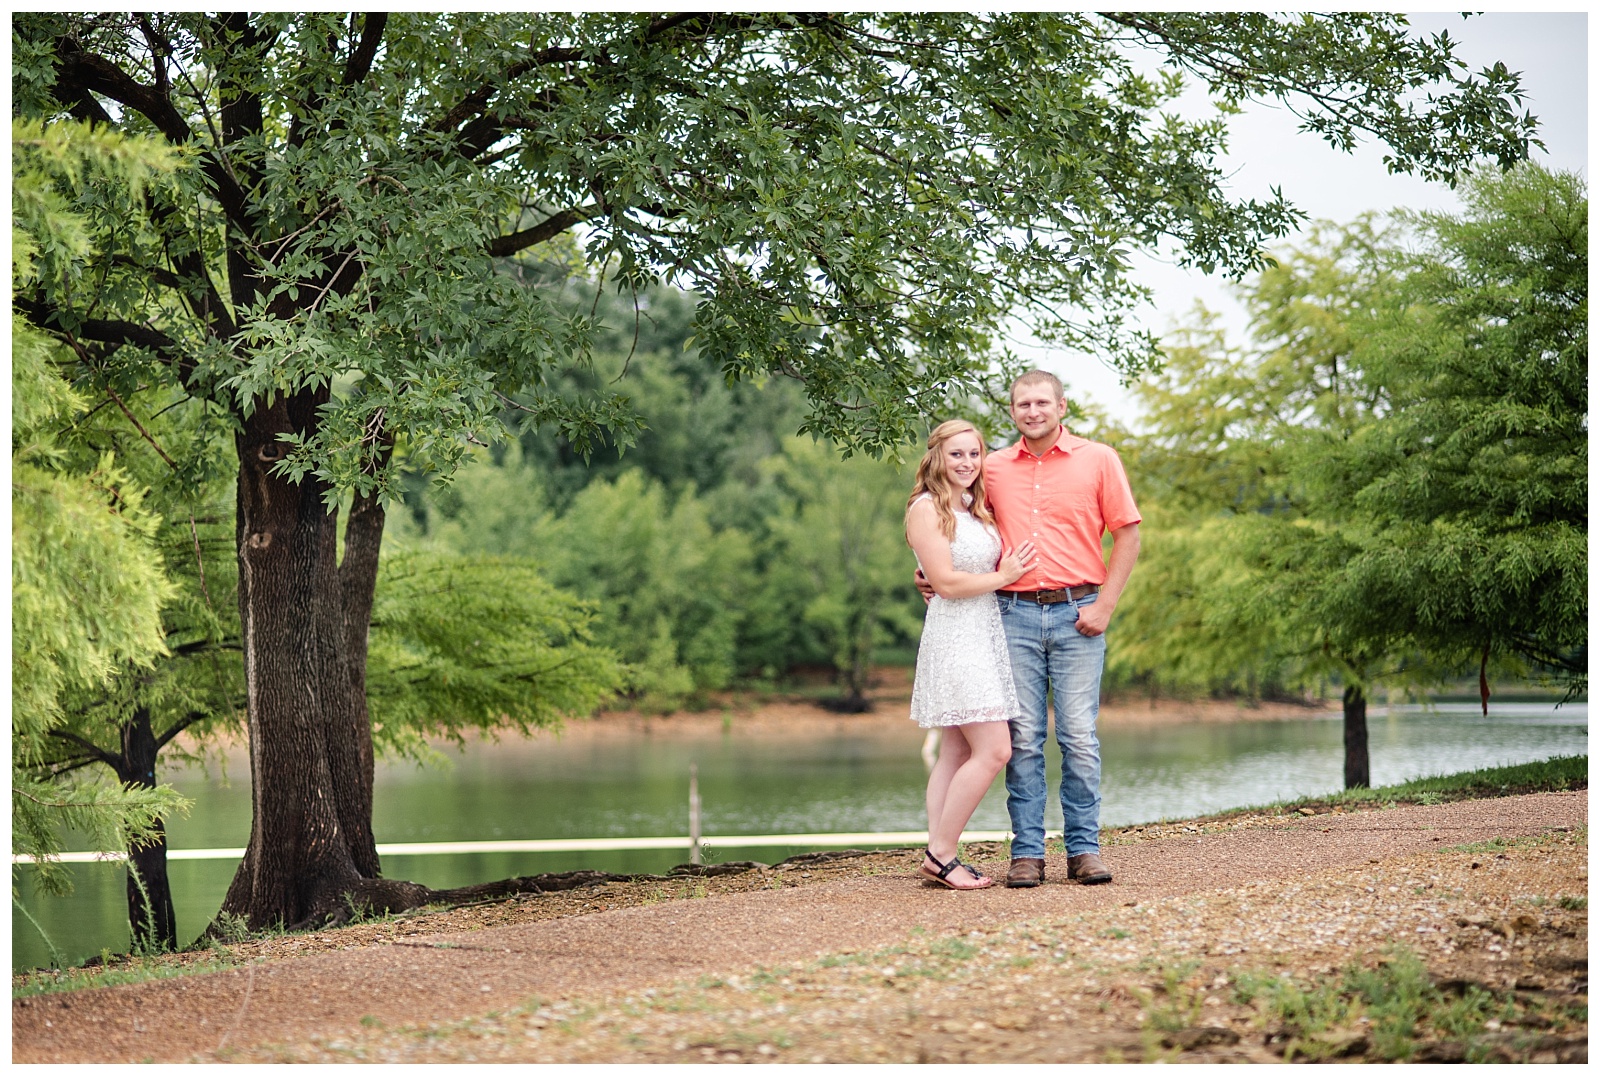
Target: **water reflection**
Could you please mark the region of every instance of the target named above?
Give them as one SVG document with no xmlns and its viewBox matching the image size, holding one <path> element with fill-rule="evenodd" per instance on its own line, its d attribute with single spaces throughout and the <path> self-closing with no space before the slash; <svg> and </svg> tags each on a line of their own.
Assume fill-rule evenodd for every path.
<svg viewBox="0 0 1600 1076">
<path fill-rule="evenodd" d="M 687 833 L 687 767 L 698 764 L 707 834 L 897 831 L 922 828 L 924 771 L 921 730 L 876 722 L 829 735 L 808 734 L 803 730 L 628 736 L 609 734 L 478 745 L 443 767 L 380 765 L 375 790 L 375 823 L 379 842 L 662 835 Z M 1342 724 L 1337 717 L 1102 730 L 1104 824 L 1121 826 L 1335 791 L 1342 783 Z M 1471 704 L 1374 709 L 1369 726 L 1373 783 L 1587 752 L 1587 706 L 1496 704 L 1486 719 Z M 128 944 L 121 866 L 76 866 L 77 894 L 65 900 L 40 898 L 20 867 L 24 903 L 71 961 Z M 385 873 L 442 888 L 520 874 L 583 868 L 658 872 L 687 858 L 679 851 L 389 857 Z M 182 770 L 169 777 L 195 807 L 169 825 L 173 848 L 240 847 L 248 840 L 250 801 L 247 773 L 234 770 L 231 781 Z M 181 937 L 189 941 L 215 913 L 236 865 L 229 861 L 176 861 L 171 867 Z M 46 964 L 49 952 L 24 916 L 13 914 L 13 967 Z M 1002 784 L 997 781 L 970 823 L 973 829 L 1008 829 Z M 774 861 L 806 848 L 744 850 L 712 848 L 712 857 Z M 1051 803 L 1046 825 L 1060 827 L 1059 805 Z"/>
</svg>

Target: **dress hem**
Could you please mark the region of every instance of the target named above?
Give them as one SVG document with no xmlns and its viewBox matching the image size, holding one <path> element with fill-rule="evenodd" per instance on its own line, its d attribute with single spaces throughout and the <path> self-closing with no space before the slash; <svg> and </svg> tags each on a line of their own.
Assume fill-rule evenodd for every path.
<svg viewBox="0 0 1600 1076">
<path fill-rule="evenodd" d="M 939 720 L 925 721 L 916 717 L 911 718 L 920 728 L 930 728 L 955 727 L 966 725 L 983 723 L 1004 722 L 1009 722 L 1021 716 L 1019 712 L 1013 714 L 994 717 L 986 717 L 958 718 L 954 720 Z"/>
</svg>

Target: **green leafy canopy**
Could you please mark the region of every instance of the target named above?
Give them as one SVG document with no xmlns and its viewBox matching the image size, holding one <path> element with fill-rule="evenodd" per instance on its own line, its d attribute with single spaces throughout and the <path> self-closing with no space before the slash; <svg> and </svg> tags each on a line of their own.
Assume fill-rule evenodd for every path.
<svg viewBox="0 0 1600 1076">
<path fill-rule="evenodd" d="M 1447 179 L 1484 153 L 1504 164 L 1526 155 L 1533 128 L 1511 71 L 1464 72 L 1447 37 L 1415 39 L 1393 14 L 783 13 L 50 13 L 25 12 L 13 19 L 13 97 L 21 114 L 54 120 L 61 113 L 167 139 L 191 161 L 172 187 L 150 192 L 150 227 L 101 244 L 78 276 L 42 274 L 21 305 L 33 322 L 87 343 L 105 360 L 157 359 L 183 388 L 242 415 L 310 386 L 330 393 L 316 424 L 290 433 L 282 473 L 320 478 L 329 490 L 394 495 L 397 466 L 450 473 L 474 444 L 496 442 L 512 402 L 582 446 L 630 435 L 629 406 L 610 390 L 577 400 L 547 389 L 553 370 L 587 358 L 597 324 L 504 269 L 512 257 L 570 267 L 576 233 L 589 273 L 635 296 L 657 281 L 697 292 L 693 345 L 729 379 L 783 376 L 803 382 L 810 409 L 803 426 L 852 450 L 891 451 L 953 400 L 996 393 L 1004 378 L 991 343 L 1019 310 L 1061 345 L 1103 354 L 1131 376 L 1154 359 L 1154 342 L 1126 318 L 1144 293 L 1125 271 L 1132 249 L 1170 241 L 1182 262 L 1241 276 L 1263 265 L 1262 248 L 1301 219 L 1286 199 L 1234 200 L 1215 161 L 1226 146 L 1221 116 L 1247 97 L 1285 100 L 1316 134 L 1344 149 L 1366 138 L 1386 144 L 1391 169 Z M 1205 85 L 1221 113 L 1191 122 L 1166 111 L 1182 80 L 1144 78 L 1130 59 L 1141 48 Z"/>
</svg>

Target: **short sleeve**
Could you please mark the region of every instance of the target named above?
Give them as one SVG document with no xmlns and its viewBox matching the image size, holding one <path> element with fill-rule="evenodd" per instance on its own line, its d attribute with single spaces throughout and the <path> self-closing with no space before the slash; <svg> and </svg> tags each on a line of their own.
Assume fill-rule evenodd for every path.
<svg viewBox="0 0 1600 1076">
<path fill-rule="evenodd" d="M 1104 450 L 1101 467 L 1100 496 L 1100 511 L 1106 530 L 1111 531 L 1142 521 L 1131 491 L 1124 469 L 1116 452 L 1107 446 L 1102 446 Z"/>
</svg>

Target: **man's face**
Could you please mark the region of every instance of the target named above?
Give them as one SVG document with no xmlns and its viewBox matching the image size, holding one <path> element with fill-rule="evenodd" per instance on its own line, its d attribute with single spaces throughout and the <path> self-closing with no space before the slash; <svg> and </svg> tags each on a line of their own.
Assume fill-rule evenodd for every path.
<svg viewBox="0 0 1600 1076">
<path fill-rule="evenodd" d="M 1013 395 L 1010 411 L 1013 420 L 1023 437 L 1030 440 L 1042 440 L 1049 437 L 1064 419 L 1067 408 L 1064 398 L 1057 399 L 1050 383 L 1032 383 L 1018 387 Z"/>
</svg>

